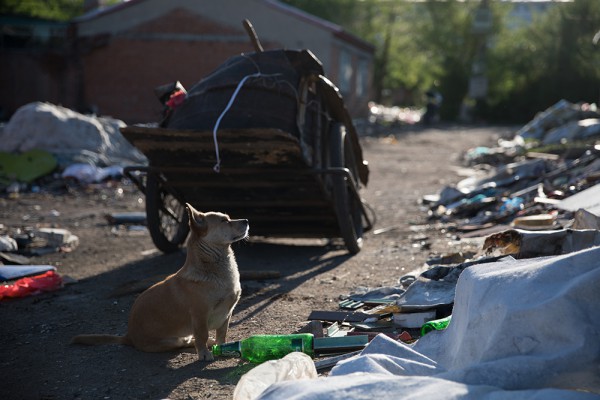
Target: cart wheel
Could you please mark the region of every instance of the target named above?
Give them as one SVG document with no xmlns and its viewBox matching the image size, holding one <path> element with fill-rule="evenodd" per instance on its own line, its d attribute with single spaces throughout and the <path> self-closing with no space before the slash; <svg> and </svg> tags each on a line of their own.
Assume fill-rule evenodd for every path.
<svg viewBox="0 0 600 400">
<path fill-rule="evenodd" d="M 356 254 L 361 250 L 363 229 L 361 207 L 348 184 L 345 176 L 335 174 L 331 176 L 332 188 L 336 214 L 342 237 L 348 250 L 352 254 Z M 341 168 L 345 167 L 349 168 L 355 185 L 358 181 L 355 169 L 354 156 L 351 147 L 347 141 L 345 127 L 340 123 L 335 123 L 331 129 L 329 141 L 330 149 L 330 166 L 334 168 Z"/>
<path fill-rule="evenodd" d="M 167 254 L 178 250 L 180 245 L 183 244 L 189 232 L 189 228 L 186 209 L 184 205 L 174 196 L 166 190 L 163 184 L 163 179 L 159 174 L 153 173 L 147 174 L 146 191 L 146 211 L 148 228 L 152 239 L 156 247 Z"/>
</svg>

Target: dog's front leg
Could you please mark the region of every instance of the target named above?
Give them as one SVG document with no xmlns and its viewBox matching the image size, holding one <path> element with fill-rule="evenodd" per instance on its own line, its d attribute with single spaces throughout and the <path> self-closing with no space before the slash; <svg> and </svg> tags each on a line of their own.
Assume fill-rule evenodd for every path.
<svg viewBox="0 0 600 400">
<path fill-rule="evenodd" d="M 192 319 L 193 329 L 194 343 L 200 361 L 210 361 L 214 360 L 212 352 L 208 349 L 207 344 L 209 335 L 208 328 L 208 321 L 201 319 Z"/>
<path fill-rule="evenodd" d="M 219 344 L 225 343 L 226 336 L 228 331 L 228 327 L 230 322 L 231 316 L 228 316 L 224 322 L 216 331 L 216 343 Z"/>
</svg>

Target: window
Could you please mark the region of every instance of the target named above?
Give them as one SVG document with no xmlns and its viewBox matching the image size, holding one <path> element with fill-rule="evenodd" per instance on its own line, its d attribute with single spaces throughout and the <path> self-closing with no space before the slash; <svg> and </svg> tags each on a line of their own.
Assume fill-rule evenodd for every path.
<svg viewBox="0 0 600 400">
<path fill-rule="evenodd" d="M 356 76 L 356 94 L 358 98 L 368 95 L 369 75 L 368 71 L 369 67 L 369 64 L 367 60 L 361 57 L 358 62 L 358 70 Z"/>
<path fill-rule="evenodd" d="M 340 52 L 339 63 L 339 72 L 338 81 L 340 91 L 344 94 L 347 94 L 351 91 L 352 87 L 351 87 L 353 71 L 352 64 L 352 57 L 349 51 L 342 48 Z"/>
</svg>

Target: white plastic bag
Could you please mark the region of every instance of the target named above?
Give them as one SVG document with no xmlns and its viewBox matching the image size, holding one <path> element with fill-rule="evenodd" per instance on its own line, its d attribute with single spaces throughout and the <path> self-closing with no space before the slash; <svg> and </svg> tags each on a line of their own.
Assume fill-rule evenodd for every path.
<svg viewBox="0 0 600 400">
<path fill-rule="evenodd" d="M 307 354 L 300 352 L 292 352 L 281 359 L 264 362 L 243 375 L 235 388 L 233 395 L 233 400 L 251 400 L 255 399 L 266 389 L 273 383 L 289 380 L 306 379 L 312 379 L 317 377 L 317 372 L 313 360 Z"/>
</svg>

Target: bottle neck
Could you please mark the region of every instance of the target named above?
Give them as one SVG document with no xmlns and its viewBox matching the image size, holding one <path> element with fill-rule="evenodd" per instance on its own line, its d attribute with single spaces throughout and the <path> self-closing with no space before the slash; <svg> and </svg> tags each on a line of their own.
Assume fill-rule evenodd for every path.
<svg viewBox="0 0 600 400">
<path fill-rule="evenodd" d="M 235 342 L 231 342 L 225 343 L 218 345 L 214 345 L 212 349 L 214 355 L 220 356 L 231 357 L 241 357 L 241 344 L 240 340 Z"/>
</svg>

